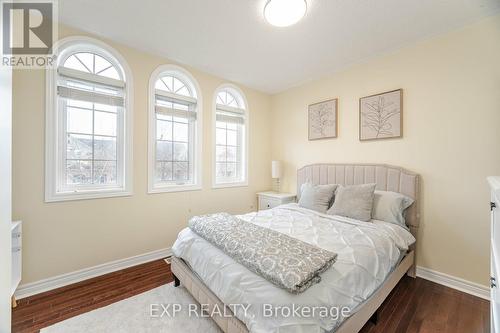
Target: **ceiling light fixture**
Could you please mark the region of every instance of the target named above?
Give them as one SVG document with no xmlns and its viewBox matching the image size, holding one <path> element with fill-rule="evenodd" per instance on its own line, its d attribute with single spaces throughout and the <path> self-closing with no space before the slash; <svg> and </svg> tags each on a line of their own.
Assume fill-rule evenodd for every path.
<svg viewBox="0 0 500 333">
<path fill-rule="evenodd" d="M 264 16 L 267 21 L 272 25 L 279 27 L 284 27 L 292 25 L 296 23 L 303 18 L 307 10 L 307 5 L 306 0 L 269 0 L 266 4 L 264 8 Z"/>
</svg>

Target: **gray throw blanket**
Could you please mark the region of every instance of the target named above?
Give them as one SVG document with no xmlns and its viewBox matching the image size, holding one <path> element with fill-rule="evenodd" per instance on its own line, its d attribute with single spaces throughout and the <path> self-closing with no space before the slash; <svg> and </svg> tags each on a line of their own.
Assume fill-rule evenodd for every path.
<svg viewBox="0 0 500 333">
<path fill-rule="evenodd" d="M 189 226 L 191 230 L 223 251 L 229 256 L 255 273 L 260 275 L 272 283 L 292 293 L 297 294 L 303 292 L 311 286 L 321 281 L 320 274 L 328 269 L 335 262 L 337 254 L 325 250 L 276 231 L 247 222 L 225 213 L 214 214 L 194 217 L 190 219 Z"/>
</svg>

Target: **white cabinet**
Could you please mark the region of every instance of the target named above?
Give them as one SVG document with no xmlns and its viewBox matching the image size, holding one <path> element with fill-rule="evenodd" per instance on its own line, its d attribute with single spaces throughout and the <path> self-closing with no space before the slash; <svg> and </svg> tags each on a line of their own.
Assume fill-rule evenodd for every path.
<svg viewBox="0 0 500 333">
<path fill-rule="evenodd" d="M 258 199 L 258 209 L 261 210 L 270 209 L 283 204 L 295 202 L 296 195 L 288 193 L 268 192 L 261 192 L 257 193 Z"/>
<path fill-rule="evenodd" d="M 491 310 L 491 333 L 500 333 L 500 253 L 500 177 L 489 177 L 488 179 L 491 189 L 491 200 L 490 204 L 491 212 L 491 298 L 490 302 Z"/>
<path fill-rule="evenodd" d="M 11 227 L 12 241 L 12 260 L 11 295 L 12 297 L 21 280 L 22 264 L 22 221 L 16 221 L 12 223 Z"/>
</svg>

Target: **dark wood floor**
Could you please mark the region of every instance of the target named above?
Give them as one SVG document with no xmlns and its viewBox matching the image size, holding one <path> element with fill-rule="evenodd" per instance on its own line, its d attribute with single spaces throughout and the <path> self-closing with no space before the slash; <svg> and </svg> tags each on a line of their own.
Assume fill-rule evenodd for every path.
<svg viewBox="0 0 500 333">
<path fill-rule="evenodd" d="M 361 333 L 404 333 L 484 333 L 489 332 L 489 302 L 478 298 L 419 278 L 415 279 L 404 277 L 379 309 L 378 324 L 367 323 Z M 173 277 L 169 266 L 162 259 L 105 275 L 44 293 L 20 300 L 12 315 L 12 332 L 37 332 L 42 328 L 72 317 L 141 293 L 173 281 Z"/>
<path fill-rule="evenodd" d="M 159 260 L 118 271 L 47 292 L 19 300 L 18 305 L 12 312 L 12 333 L 21 332 L 25 333 L 32 332 L 38 332 L 41 328 L 49 326 L 66 319 L 110 304 L 152 289 L 173 281 L 170 265 L 163 260 Z"/>
<path fill-rule="evenodd" d="M 397 333 L 401 332 L 412 333 L 485 333 L 490 332 L 489 302 L 480 298 L 419 278 L 413 279 L 406 275 L 399 283 L 379 309 L 377 326 L 368 322 L 360 333 Z"/>
</svg>

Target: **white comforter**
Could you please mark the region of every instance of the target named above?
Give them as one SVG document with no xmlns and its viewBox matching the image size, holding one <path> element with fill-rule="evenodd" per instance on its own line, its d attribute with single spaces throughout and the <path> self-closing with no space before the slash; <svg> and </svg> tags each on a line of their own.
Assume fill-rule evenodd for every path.
<svg viewBox="0 0 500 333">
<path fill-rule="evenodd" d="M 406 229 L 393 224 L 375 220 L 369 223 L 341 217 L 325 215 L 306 209 L 301 208 L 296 204 L 287 204 L 268 210 L 242 215 L 237 217 L 264 227 L 270 228 L 338 254 L 336 263 L 327 271 L 321 275 L 322 281 L 300 294 L 294 295 L 277 287 L 236 262 L 214 246 L 187 228 L 181 231 L 173 247 L 173 253 L 186 261 L 207 286 L 226 304 L 249 304 L 250 308 L 246 311 L 241 307 L 235 307 L 237 317 L 246 324 L 250 331 L 255 333 L 286 332 L 320 332 L 331 331 L 340 325 L 342 319 L 320 316 L 263 316 L 262 303 L 270 303 L 277 306 L 296 304 L 305 306 L 348 307 L 354 313 L 357 307 L 369 297 L 383 282 L 415 239 Z"/>
</svg>

